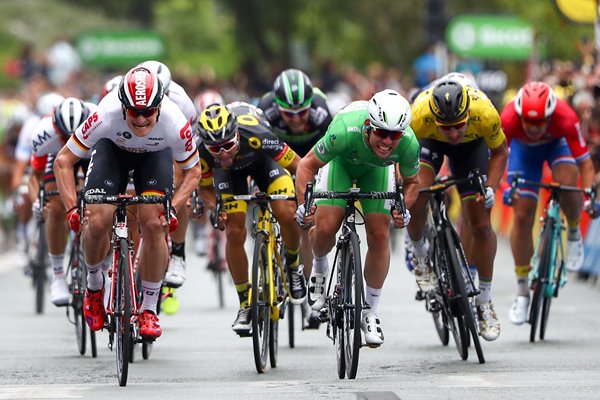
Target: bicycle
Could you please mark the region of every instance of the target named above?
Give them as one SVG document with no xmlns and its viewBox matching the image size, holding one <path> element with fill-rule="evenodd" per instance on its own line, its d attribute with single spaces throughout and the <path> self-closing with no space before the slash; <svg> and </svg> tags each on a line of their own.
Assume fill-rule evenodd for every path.
<svg viewBox="0 0 600 400">
<path fill-rule="evenodd" d="M 337 369 L 338 377 L 342 380 L 346 375 L 350 379 L 355 379 L 358 370 L 359 350 L 363 345 L 362 341 L 360 323 L 362 316 L 362 310 L 368 307 L 365 303 L 363 284 L 362 261 L 360 253 L 360 241 L 356 228 L 355 214 L 357 210 L 354 202 L 365 199 L 394 199 L 396 208 L 400 214 L 405 212 L 403 189 L 401 185 L 397 185 L 395 192 L 361 192 L 359 188 L 351 188 L 346 192 L 320 191 L 313 192 L 313 184 L 308 182 L 305 194 L 305 204 L 306 210 L 310 210 L 314 199 L 341 199 L 346 201 L 346 205 L 341 234 L 337 237 L 334 264 L 337 268 L 332 268 L 326 294 L 325 306 L 321 312 L 320 320 L 327 323 L 326 334 L 336 346 Z M 335 274 L 336 282 L 332 289 Z"/>
<path fill-rule="evenodd" d="M 170 191 L 164 196 L 135 196 L 123 194 L 115 195 L 83 195 L 84 206 L 88 204 L 110 204 L 116 206 L 111 241 L 113 252 L 113 265 L 109 272 L 112 278 L 109 300 L 106 309 L 106 319 L 104 327 L 109 333 L 109 347 L 112 351 L 116 343 L 116 361 L 118 382 L 120 386 L 126 386 L 129 362 L 133 359 L 134 344 L 149 341 L 140 337 L 136 324 L 140 313 L 140 298 L 137 286 L 136 277 L 132 268 L 133 244 L 129 237 L 127 222 L 127 205 L 140 204 L 164 204 L 165 216 L 170 216 L 171 202 Z"/>
<path fill-rule="evenodd" d="M 75 327 L 75 332 L 80 355 L 85 355 L 86 349 L 87 325 L 83 310 L 83 306 L 84 296 L 87 285 L 87 270 L 82 251 L 80 237 L 81 233 L 71 233 L 70 240 L 70 256 L 66 274 L 69 277 L 68 282 L 69 291 L 72 299 L 66 310 L 67 318 Z M 93 358 L 97 358 L 96 332 L 89 328 L 90 338 L 90 348 Z M 83 206 L 82 201 L 80 198 L 79 208 L 82 212 Z M 73 313 L 73 318 L 71 318 L 69 311 L 72 307 Z"/>
<path fill-rule="evenodd" d="M 255 365 L 258 373 L 266 372 L 267 356 L 272 368 L 277 367 L 279 320 L 284 318 L 289 303 L 289 289 L 285 265 L 283 261 L 283 245 L 279 226 L 271 208 L 270 202 L 278 200 L 296 200 L 295 196 L 274 194 L 270 195 L 263 192 L 258 192 L 252 195 L 237 195 L 223 199 L 221 195 L 217 195 L 217 208 L 210 220 L 217 229 L 217 219 L 225 202 L 236 201 L 252 202 L 257 205 L 253 219 L 251 235 L 254 240 L 253 257 L 249 297 L 251 310 L 251 332 Z"/>
<path fill-rule="evenodd" d="M 48 248 L 45 229 L 45 220 L 42 214 L 36 223 L 36 229 L 35 233 L 38 237 L 33 256 L 29 261 L 27 269 L 31 274 L 33 287 L 35 292 L 35 310 L 37 314 L 43 314 L 46 288 L 48 280 L 48 274 L 47 270 L 49 265 L 49 261 Z M 59 195 L 58 190 L 45 190 L 43 183 L 40 183 L 38 194 L 38 200 L 42 211 L 47 202 L 49 197 Z"/>
<path fill-rule="evenodd" d="M 563 185 L 556 182 L 545 183 L 528 180 L 517 175 L 512 179 L 508 200 L 508 205 L 512 205 L 515 193 L 521 184 L 531 185 L 549 191 L 550 195 L 545 206 L 543 216 L 541 220 L 541 231 L 535 247 L 532 262 L 532 267 L 529 276 L 532 299 L 529 313 L 530 335 L 530 342 L 534 342 L 538 325 L 539 324 L 539 339 L 544 341 L 552 298 L 557 298 L 559 291 L 567 282 L 567 273 L 564 260 L 566 253 L 562 233 L 567 229 L 561 214 L 559 199 L 561 192 L 581 192 L 590 195 L 590 201 L 594 204 L 596 192 L 595 187 L 588 189 L 582 189 L 578 187 Z"/>
<path fill-rule="evenodd" d="M 475 301 L 479 291 L 474 283 L 459 235 L 450 221 L 447 213 L 445 192 L 449 187 L 466 182 L 477 184 L 480 194 L 485 193 L 481 175 L 476 171 L 466 178 L 456 179 L 446 176 L 437 178 L 434 185 L 420 189 L 420 193 L 427 193 L 431 194 L 428 204 L 428 215 L 426 224 L 425 235 L 430 245 L 430 257 L 438 283 L 435 289 L 424 293 L 426 310 L 432 314 L 437 333 L 443 345 L 447 345 L 449 341 L 449 332 L 451 332 L 458 352 L 462 360 L 468 360 L 468 349 L 472 337 L 479 363 L 484 364 L 485 360 L 480 340 Z"/>
</svg>

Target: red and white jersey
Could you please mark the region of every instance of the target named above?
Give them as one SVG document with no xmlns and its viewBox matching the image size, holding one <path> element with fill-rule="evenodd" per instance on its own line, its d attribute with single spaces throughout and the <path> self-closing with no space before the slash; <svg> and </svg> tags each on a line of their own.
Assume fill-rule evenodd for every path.
<svg viewBox="0 0 600 400">
<path fill-rule="evenodd" d="M 65 144 L 68 138 L 65 138 L 56 128 L 53 121 L 53 112 L 44 116 L 35 127 L 31 135 L 31 143 L 33 155 L 37 157 L 57 154 Z M 88 108 L 91 116 L 96 111 L 97 105 L 86 101 L 85 104 Z"/>
<path fill-rule="evenodd" d="M 589 157 L 589 153 L 585 139 L 582 134 L 580 121 L 574 110 L 563 100 L 557 98 L 557 103 L 556 108 L 552 115 L 546 130 L 540 140 L 531 140 L 526 134 L 522 126 L 520 116 L 515 112 L 514 100 L 510 101 L 504 108 L 501 114 L 501 125 L 509 145 L 511 140 L 517 140 L 526 145 L 533 145 L 547 142 L 564 137 L 570 149 L 571 154 L 576 161 L 579 162 Z"/>
<path fill-rule="evenodd" d="M 196 123 L 197 115 L 193 102 L 188 95 L 183 87 L 172 80 L 169 86 L 169 90 L 166 94 L 169 98 L 171 100 L 177 104 L 185 116 L 192 125 Z"/>
<path fill-rule="evenodd" d="M 76 131 L 67 143 L 68 148 L 78 157 L 84 157 L 100 139 L 106 138 L 110 140 L 123 150 L 133 153 L 157 152 L 166 148 L 171 148 L 176 162 L 182 169 L 189 169 L 199 162 L 198 152 L 194 142 L 190 123 L 176 104 L 166 96 L 162 99 L 158 121 L 149 134 L 143 137 L 138 137 L 131 132 L 125 120 L 121 103 L 118 98 L 117 91 L 112 91 L 103 98 L 98 107 Z"/>
</svg>

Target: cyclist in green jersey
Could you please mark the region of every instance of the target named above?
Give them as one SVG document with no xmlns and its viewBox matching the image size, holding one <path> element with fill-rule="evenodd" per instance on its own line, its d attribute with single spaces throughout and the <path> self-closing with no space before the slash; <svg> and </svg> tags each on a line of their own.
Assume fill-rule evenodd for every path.
<svg viewBox="0 0 600 400">
<path fill-rule="evenodd" d="M 364 191 L 393 191 L 397 180 L 403 180 L 406 206 L 410 207 L 418 195 L 419 145 L 409 125 L 412 117 L 409 102 L 397 92 L 392 90 L 385 90 L 375 94 L 369 101 L 357 101 L 351 103 L 338 112 L 325 135 L 301 161 L 296 172 L 296 189 L 299 203 L 303 203 L 306 184 L 312 181 L 317 173 L 315 190 L 346 191 L 355 183 Z M 410 222 L 410 212 L 400 214 L 392 208 L 392 200 L 364 200 L 361 205 L 364 212 L 368 250 L 366 254 L 364 274 L 366 285 L 366 303 L 370 306 L 363 311 L 361 328 L 364 332 L 366 343 L 371 346 L 381 345 L 384 340 L 378 313 L 378 306 L 384 282 L 388 272 L 390 259 L 389 230 L 391 212 L 395 228 L 402 228 Z M 335 244 L 335 236 L 343 220 L 345 202 L 341 200 L 319 200 L 305 216 L 305 204 L 300 204 L 296 213 L 297 222 L 302 226 L 309 226 L 314 220 L 314 226 L 310 229 L 309 236 L 314 257 L 308 292 L 309 302 L 314 309 L 321 309 L 324 304 L 328 267 L 327 255 Z"/>
</svg>

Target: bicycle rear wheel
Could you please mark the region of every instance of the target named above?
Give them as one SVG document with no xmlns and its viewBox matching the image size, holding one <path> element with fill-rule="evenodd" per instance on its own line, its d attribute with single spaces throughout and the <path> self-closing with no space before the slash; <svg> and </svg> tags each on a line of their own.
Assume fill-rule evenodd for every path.
<svg viewBox="0 0 600 400">
<path fill-rule="evenodd" d="M 45 223 L 41 220 L 38 224 L 38 239 L 36 255 L 33 263 L 32 274 L 35 293 L 35 309 L 37 314 L 43 314 L 45 302 L 45 291 L 47 279 L 48 252 L 45 231 Z"/>
<path fill-rule="evenodd" d="M 119 247 L 116 289 L 115 308 L 116 356 L 117 375 L 120 386 L 127 386 L 128 368 L 131 355 L 132 346 L 131 305 L 132 301 L 131 297 L 129 275 L 130 277 L 129 253 L 128 246 L 126 239 L 121 239 Z"/>
<path fill-rule="evenodd" d="M 84 355 L 86 351 L 86 346 L 87 326 L 83 312 L 83 301 L 85 289 L 87 285 L 82 255 L 79 248 L 78 239 L 74 238 L 72 243 L 71 252 L 68 269 L 71 278 L 70 289 L 72 296 L 72 300 L 71 304 L 74 313 L 75 331 L 78 348 L 80 355 Z"/>
<path fill-rule="evenodd" d="M 548 314 L 551 306 L 549 302 L 546 309 L 546 314 L 542 315 L 542 311 L 548 283 L 548 273 L 552 246 L 554 225 L 555 221 L 549 217 L 545 222 L 542 235 L 541 250 L 538 260 L 537 273 L 532 282 L 532 287 L 533 293 L 529 317 L 529 322 L 531 326 L 530 331 L 530 342 L 534 342 L 536 337 L 538 322 L 545 318 L 547 323 Z M 544 326 L 544 336 L 545 334 L 545 323 L 539 324 Z M 541 334 L 541 326 L 540 331 Z"/>
<path fill-rule="evenodd" d="M 345 262 L 345 256 L 342 254 L 337 264 L 337 282 L 333 297 L 328 302 L 329 314 L 331 319 L 330 321 L 333 331 L 333 337 L 335 338 L 336 354 L 338 378 L 344 379 L 346 374 L 345 347 L 344 320 L 344 301 L 342 285 L 343 277 L 342 279 Z"/>
<path fill-rule="evenodd" d="M 449 252 L 442 245 L 439 238 L 436 237 L 434 241 L 433 259 L 434 267 L 436 271 L 441 299 L 442 313 L 445 317 L 448 330 L 452 335 L 457 350 L 462 360 L 468 359 L 468 333 L 459 307 L 456 303 L 456 293 L 452 279 L 451 266 L 448 257 Z"/>
<path fill-rule="evenodd" d="M 269 282 L 267 269 L 268 259 L 268 247 L 267 237 L 264 232 L 259 232 L 255 239 L 251 287 L 251 309 L 253 345 L 255 365 L 258 373 L 262 373 L 265 371 L 269 348 L 270 324 Z"/>
<path fill-rule="evenodd" d="M 362 304 L 363 294 L 363 281 L 359 242 L 358 237 L 355 233 L 351 233 L 350 236 L 345 259 L 345 275 L 343 283 L 344 309 L 343 328 L 345 336 L 345 360 L 347 377 L 352 380 L 356 377 L 358 366 L 360 348 L 362 344 L 361 331 Z"/>
</svg>

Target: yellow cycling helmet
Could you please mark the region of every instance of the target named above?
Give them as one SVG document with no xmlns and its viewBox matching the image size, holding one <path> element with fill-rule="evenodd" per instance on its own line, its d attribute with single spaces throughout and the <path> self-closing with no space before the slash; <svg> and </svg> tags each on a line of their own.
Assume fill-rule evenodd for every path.
<svg viewBox="0 0 600 400">
<path fill-rule="evenodd" d="M 237 122 L 237 118 L 235 114 L 225 106 L 214 104 L 203 110 L 198 118 L 199 132 L 203 140 L 208 143 L 221 143 L 233 139 L 236 134 L 238 126 Z"/>
<path fill-rule="evenodd" d="M 437 122 L 442 124 L 460 121 L 466 118 L 469 109 L 470 101 L 466 86 L 464 86 L 457 82 L 452 80 L 446 80 L 438 83 L 433 89 L 429 101 L 429 107 Z"/>
</svg>

